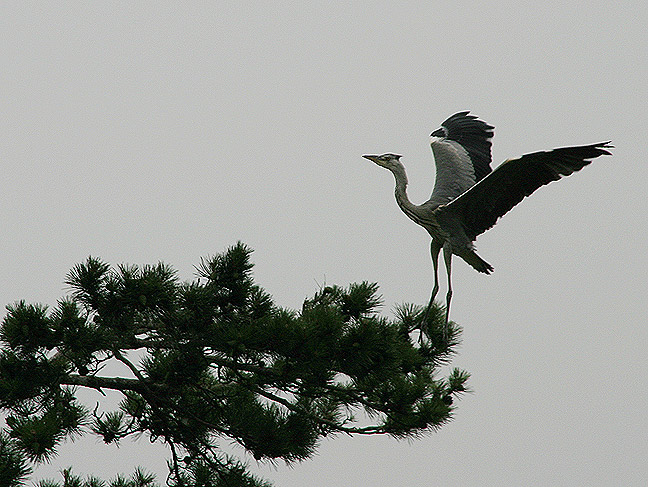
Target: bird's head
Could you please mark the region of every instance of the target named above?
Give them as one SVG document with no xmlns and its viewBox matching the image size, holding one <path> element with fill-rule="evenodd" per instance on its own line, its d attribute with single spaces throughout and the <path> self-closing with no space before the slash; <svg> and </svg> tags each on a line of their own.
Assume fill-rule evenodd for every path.
<svg viewBox="0 0 648 487">
<path fill-rule="evenodd" d="M 403 156 L 390 153 L 379 155 L 363 155 L 364 158 L 369 160 L 380 166 L 390 169 L 395 167 L 400 164 L 399 159 Z"/>
</svg>

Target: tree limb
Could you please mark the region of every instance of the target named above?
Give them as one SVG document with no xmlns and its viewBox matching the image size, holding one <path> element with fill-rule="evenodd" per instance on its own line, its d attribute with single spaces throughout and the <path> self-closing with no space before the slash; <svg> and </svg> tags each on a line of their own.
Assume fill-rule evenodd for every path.
<svg viewBox="0 0 648 487">
<path fill-rule="evenodd" d="M 60 378 L 60 384 L 65 385 L 73 385 L 91 388 L 99 390 L 104 389 L 110 389 L 122 391 L 132 391 L 142 393 L 149 391 L 147 385 L 136 379 L 117 377 L 113 377 L 91 376 L 93 375 L 84 376 L 76 374 L 70 374 Z M 158 384 L 154 384 L 154 388 L 163 388 Z"/>
</svg>

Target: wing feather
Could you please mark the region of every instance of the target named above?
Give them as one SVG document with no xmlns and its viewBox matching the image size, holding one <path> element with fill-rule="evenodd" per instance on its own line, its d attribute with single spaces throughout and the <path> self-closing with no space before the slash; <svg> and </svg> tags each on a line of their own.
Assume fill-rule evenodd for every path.
<svg viewBox="0 0 648 487">
<path fill-rule="evenodd" d="M 480 180 L 491 172 L 491 140 L 494 134 L 494 127 L 477 118 L 478 117 L 466 111 L 454 114 L 444 121 L 441 125 L 445 130 L 447 139 L 455 141 L 465 149 L 469 156 L 474 168 L 476 181 Z"/>
<path fill-rule="evenodd" d="M 539 152 L 524 155 L 519 158 L 507 160 L 475 185 L 447 204 L 439 207 L 435 212 L 440 223 L 460 220 L 468 236 L 472 241 L 479 235 L 494 226 L 498 219 L 505 214 L 521 201 L 542 186 L 578 171 L 600 155 L 611 155 L 606 149 L 613 148 L 608 142 L 589 145 L 561 148 L 549 151 Z"/>
<path fill-rule="evenodd" d="M 454 114 L 443 122 L 440 129 L 431 133 L 432 137 L 439 137 L 432 140 L 431 146 L 434 156 L 436 170 L 435 185 L 428 204 L 435 207 L 449 202 L 465 191 L 491 172 L 491 139 L 493 135 L 493 127 L 466 111 Z"/>
</svg>

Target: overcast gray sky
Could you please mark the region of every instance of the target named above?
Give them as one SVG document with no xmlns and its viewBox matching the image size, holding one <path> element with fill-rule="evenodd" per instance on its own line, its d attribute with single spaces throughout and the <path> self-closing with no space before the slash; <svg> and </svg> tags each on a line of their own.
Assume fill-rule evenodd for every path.
<svg viewBox="0 0 648 487">
<path fill-rule="evenodd" d="M 254 247 L 255 277 L 281 305 L 296 308 L 321 285 L 368 280 L 380 283 L 387 315 L 395 303 L 426 301 L 433 283 L 426 232 L 407 219 L 394 203 L 392 175 L 360 157 L 366 153 L 399 152 L 410 176 L 410 199 L 420 203 L 429 197 L 435 173 L 427 135 L 452 113 L 468 109 L 495 126 L 493 164 L 534 150 L 613 140 L 615 157 L 601 158 L 576 175 L 542 189 L 517 207 L 477 241 L 480 254 L 496 268 L 489 277 L 456 260 L 452 318 L 464 327 L 463 344 L 453 365 L 469 370 L 473 392 L 459 402 L 455 420 L 438 432 L 418 441 L 401 442 L 388 438 L 338 438 L 324 442 L 315 458 L 290 468 L 250 462 L 255 470 L 281 487 L 442 485 L 447 486 L 549 485 L 556 486 L 645 486 L 648 478 L 648 378 L 646 310 L 648 260 L 646 256 L 648 83 L 648 8 L 644 2 L 583 1 L 579 2 L 337 2 L 321 2 L 2 2 L 0 157 L 2 165 L 0 255 L 0 305 L 20 299 L 54 305 L 66 292 L 63 280 L 68 270 L 91 253 L 113 263 L 170 263 L 188 280 L 199 260 L 241 240 Z M 125 442 L 119 450 L 89 440 L 66 446 L 52 465 L 42 467 L 34 478 L 53 475 L 63 466 L 108 477 L 141 464 L 165 478 L 164 450 Z"/>
</svg>

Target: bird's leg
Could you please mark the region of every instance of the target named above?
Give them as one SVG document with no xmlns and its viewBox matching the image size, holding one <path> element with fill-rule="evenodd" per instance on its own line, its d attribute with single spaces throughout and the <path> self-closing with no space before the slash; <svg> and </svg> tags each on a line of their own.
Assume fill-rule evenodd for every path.
<svg viewBox="0 0 648 487">
<path fill-rule="evenodd" d="M 448 288 L 446 299 L 446 315 L 444 331 L 444 337 L 446 340 L 448 336 L 449 318 L 450 304 L 452 296 L 451 272 L 452 254 L 452 249 L 450 244 L 446 243 L 443 247 L 444 255 L 444 259 L 447 272 Z"/>
<path fill-rule="evenodd" d="M 434 272 L 434 286 L 432 291 L 430 300 L 428 306 L 428 312 L 432 305 L 437 293 L 439 289 L 438 268 L 438 260 L 441 247 L 437 241 L 433 239 L 430 246 Z"/>
<path fill-rule="evenodd" d="M 438 260 L 440 251 L 442 247 L 435 239 L 432 239 L 430 246 L 431 256 L 433 265 L 434 273 L 434 284 L 430 300 L 424 314 L 421 326 L 421 334 L 418 341 L 422 341 L 423 331 L 425 330 L 427 331 L 429 313 L 439 289 L 438 268 Z"/>
</svg>

